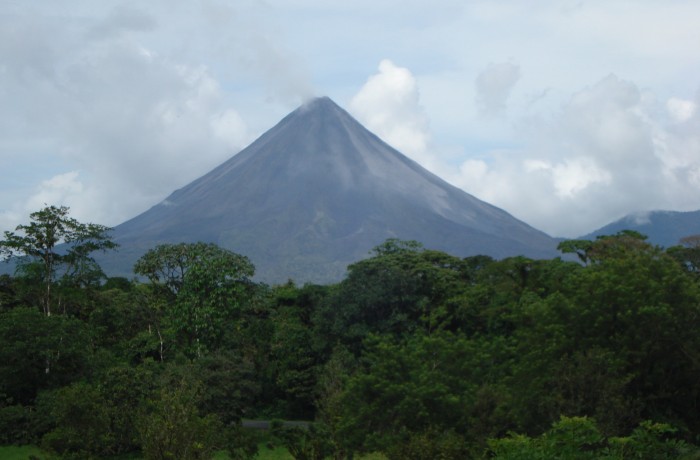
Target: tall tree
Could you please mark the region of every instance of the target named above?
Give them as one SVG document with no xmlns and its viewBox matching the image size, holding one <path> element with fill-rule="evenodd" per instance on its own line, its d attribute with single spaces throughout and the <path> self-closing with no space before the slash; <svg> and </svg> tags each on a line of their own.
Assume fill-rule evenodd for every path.
<svg viewBox="0 0 700 460">
<path fill-rule="evenodd" d="M 668 254 L 677 259 L 688 272 L 696 274 L 700 274 L 700 234 L 685 236 L 679 242 L 680 244 L 672 247 L 667 250 Z"/>
<path fill-rule="evenodd" d="M 40 390 L 59 387 L 83 377 L 88 373 L 92 352 L 90 340 L 90 332 L 86 324 L 76 318 L 66 315 L 44 316 L 38 309 L 17 307 L 0 313 L 0 393 L 3 397 L 0 407 L 7 401 L 23 404 L 31 404 Z"/>
<path fill-rule="evenodd" d="M 214 348 L 219 345 L 229 321 L 235 318 L 245 300 L 251 297 L 254 285 L 250 279 L 254 273 L 254 267 L 247 257 L 231 252 L 216 245 L 199 242 L 161 245 L 149 251 L 136 262 L 134 269 L 135 273 L 147 277 L 166 299 L 169 305 L 169 314 L 177 331 L 184 336 L 188 348 L 199 357 L 203 350 Z"/>
<path fill-rule="evenodd" d="M 69 207 L 47 206 L 43 209 L 30 214 L 30 224 L 16 226 L 15 232 L 6 231 L 4 240 L 0 240 L 0 251 L 6 260 L 19 256 L 19 268 L 27 272 L 31 266 L 40 270 L 44 290 L 42 304 L 44 312 L 47 316 L 51 316 L 51 289 L 56 280 L 59 268 L 64 268 L 63 275 L 70 276 L 83 276 L 86 270 L 93 272 L 100 269 L 90 254 L 99 250 L 104 251 L 118 247 L 108 234 L 111 228 L 91 223 L 82 223 L 69 216 Z M 57 247 L 65 243 L 65 250 L 59 251 Z"/>
<path fill-rule="evenodd" d="M 561 415 L 586 415 L 595 418 L 604 434 L 621 434 L 645 419 L 660 420 L 694 431 L 700 427 L 700 419 L 694 409 L 700 400 L 697 382 L 700 377 L 700 344 L 696 332 L 700 326 L 700 293 L 697 282 L 669 254 L 645 241 L 645 237 L 635 232 L 622 232 L 616 235 L 601 237 L 586 245 L 587 266 L 570 271 L 559 283 L 561 289 L 544 299 L 533 295 L 521 296 L 512 318 L 519 327 L 514 333 L 518 346 L 519 362 L 514 366 L 513 385 L 521 426 L 530 431 L 545 428 Z"/>
<path fill-rule="evenodd" d="M 439 251 L 425 250 L 418 242 L 390 239 L 374 249 L 374 256 L 348 266 L 348 276 L 332 290 L 328 302 L 315 314 L 318 327 L 327 334 L 330 340 L 340 340 L 356 352 L 362 340 L 370 333 L 402 335 L 421 328 L 429 332 L 453 327 L 452 312 L 447 309 L 446 301 L 461 292 L 471 275 L 469 262 Z"/>
<path fill-rule="evenodd" d="M 418 333 L 405 340 L 397 341 L 388 337 L 373 336 L 367 340 L 366 350 L 360 361 L 363 366 L 348 379 L 343 394 L 340 398 L 341 414 L 338 430 L 351 450 L 384 452 L 389 458 L 426 458 L 408 454 L 399 447 L 423 436 L 445 435 L 451 431 L 476 446 L 508 426 L 501 419 L 496 383 L 501 379 L 510 360 L 510 346 L 503 341 L 493 341 L 483 338 L 473 340 L 448 332 L 437 332 L 430 335 Z M 453 456 L 441 454 L 429 458 L 470 458 L 466 456 Z"/>
</svg>

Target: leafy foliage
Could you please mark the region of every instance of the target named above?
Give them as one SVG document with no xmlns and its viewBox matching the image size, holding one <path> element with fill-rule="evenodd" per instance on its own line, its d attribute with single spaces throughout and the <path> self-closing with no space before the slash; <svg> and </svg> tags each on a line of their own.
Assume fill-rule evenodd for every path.
<svg viewBox="0 0 700 460">
<path fill-rule="evenodd" d="M 254 267 L 246 257 L 236 254 L 212 244 L 199 243 L 189 244 L 183 243 L 175 245 L 161 245 L 149 251 L 137 261 L 134 270 L 137 274 L 148 277 L 165 302 L 169 303 L 167 314 L 175 330 L 185 342 L 188 353 L 199 356 L 207 350 L 214 349 L 221 345 L 225 330 L 225 323 L 237 319 L 242 303 L 250 296 L 253 285 L 250 279 L 254 272 Z"/>
<path fill-rule="evenodd" d="M 652 459 L 656 460 L 690 458 L 685 456 L 698 452 L 681 440 L 673 439 L 674 430 L 668 425 L 645 421 L 628 436 L 607 438 L 602 435 L 594 421 L 585 417 L 562 417 L 550 430 L 535 438 L 512 433 L 507 437 L 489 441 L 491 458 L 502 460 L 543 460 L 559 458 L 568 460 L 605 459 L 615 460 L 636 459 Z"/>
<path fill-rule="evenodd" d="M 110 453 L 110 448 L 113 444 L 112 434 L 110 428 L 109 407 L 97 388 L 89 384 L 78 382 L 43 395 L 44 399 L 39 405 L 47 410 L 54 428 L 42 437 L 42 447 L 49 451 L 59 454 L 64 458 L 86 459 L 93 458 L 100 458 Z"/>
<path fill-rule="evenodd" d="M 137 423 L 143 455 L 146 460 L 164 460 L 175 459 L 190 460 L 209 459 L 221 445 L 220 434 L 223 430 L 217 417 L 211 414 L 203 417 L 199 414 L 197 407 L 198 388 L 186 380 L 179 382 L 174 382 L 173 386 L 162 388 L 157 398 L 150 403 L 150 410 L 142 415 Z"/>
<path fill-rule="evenodd" d="M 64 206 L 59 207 L 48 206 L 41 210 L 30 214 L 30 224 L 17 226 L 16 232 L 5 231 L 5 239 L 0 241 L 0 254 L 4 253 L 7 259 L 20 256 L 20 270 L 33 270 L 35 266 L 40 271 L 44 290 L 42 302 L 44 313 L 50 316 L 52 305 L 51 288 L 56 280 L 58 268 L 63 268 L 62 277 L 75 284 L 84 285 L 92 284 L 105 276 L 90 254 L 98 250 L 103 251 L 118 247 L 108 235 L 109 228 L 101 225 L 81 223 L 68 216 L 69 208 Z M 62 243 L 67 247 L 64 251 L 58 251 L 57 246 Z"/>
<path fill-rule="evenodd" d="M 460 259 L 437 251 L 425 250 L 414 241 L 402 244 L 392 239 L 375 250 L 375 257 L 358 262 L 348 267 L 349 275 L 332 292 L 326 305 L 317 314 L 316 320 L 330 341 L 339 340 L 357 352 L 362 340 L 372 333 L 401 335 L 423 330 L 428 332 L 452 327 L 453 313 L 448 308 L 446 301 L 462 289 L 469 276 L 469 264 Z"/>
<path fill-rule="evenodd" d="M 272 435 L 281 441 L 295 460 L 324 460 L 331 452 L 331 448 L 327 434 L 323 432 L 323 425 L 308 424 L 304 426 L 296 425 L 285 425 L 279 421 L 273 421 L 271 429 Z"/>
<path fill-rule="evenodd" d="M 37 442 L 63 458 L 100 458 L 140 450 L 146 458 L 210 458 L 217 448 L 240 460 L 255 455 L 255 441 L 242 422 L 251 418 L 306 419 L 301 425 L 275 425 L 274 436 L 295 458 L 350 458 L 359 453 L 378 452 L 388 459 L 477 458 L 532 459 L 567 458 L 698 458 L 694 443 L 700 434 L 700 336 L 700 290 L 694 238 L 667 250 L 648 244 L 643 236 L 631 231 L 596 239 L 562 242 L 561 250 L 578 256 L 579 261 L 475 256 L 463 259 L 422 247 L 419 243 L 390 240 L 377 247 L 368 259 L 352 264 L 344 281 L 328 286 L 286 284 L 270 287 L 253 282 L 254 268 L 247 258 L 207 243 L 164 245 L 151 249 L 138 262 L 134 270 L 150 281 L 105 279 L 90 267 L 89 253 L 108 248 L 103 227 L 94 227 L 92 237 L 62 236 L 76 245 L 67 252 L 55 251 L 60 238 L 41 247 L 53 253 L 49 273 L 42 252 L 30 255 L 14 276 L 0 277 L 0 429 L 2 442 Z M 34 216 L 36 226 L 22 229 L 34 235 L 70 222 L 61 207 Z M 22 252 L 17 239 L 2 240 L 5 251 Z"/>
<path fill-rule="evenodd" d="M 58 316 L 46 317 L 36 309 L 16 308 L 3 313 L 0 317 L 0 393 L 14 402 L 22 404 L 31 404 L 40 390 L 59 387 L 70 383 L 88 374 L 90 370 L 91 353 L 88 326 L 81 321 L 70 317 Z"/>
<path fill-rule="evenodd" d="M 488 344 L 481 340 L 471 340 L 448 333 L 415 336 L 404 342 L 395 342 L 376 337 L 363 357 L 364 368 L 349 379 L 344 397 L 341 429 L 346 439 L 363 450 L 399 451 L 402 446 L 430 433 L 450 431 L 470 443 L 485 442 L 484 434 L 496 434 L 507 422 L 502 417 L 502 399 L 508 398 L 498 387 L 498 370 L 484 365 L 505 360 L 510 356 L 507 342 Z"/>
</svg>

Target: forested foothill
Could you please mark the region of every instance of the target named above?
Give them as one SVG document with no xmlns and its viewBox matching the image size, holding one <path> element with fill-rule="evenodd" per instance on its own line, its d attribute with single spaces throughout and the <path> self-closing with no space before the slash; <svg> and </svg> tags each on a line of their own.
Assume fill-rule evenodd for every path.
<svg viewBox="0 0 700 460">
<path fill-rule="evenodd" d="M 131 454 L 148 459 L 203 459 L 225 454 L 234 459 L 255 458 L 260 434 L 243 426 L 244 419 L 273 420 L 266 442 L 282 444 L 296 459 L 357 458 L 369 453 L 390 459 L 699 459 L 700 409 L 700 238 L 690 237 L 668 250 L 648 244 L 643 235 L 627 231 L 593 240 L 562 241 L 562 258 L 541 261 L 517 256 L 498 261 L 486 256 L 459 258 L 407 241 L 387 240 L 366 258 L 349 266 L 345 279 L 334 285 L 266 285 L 254 281 L 254 265 L 245 257 L 208 243 L 167 244 L 151 248 L 133 267 L 138 279 L 108 278 L 91 257 L 95 251 L 117 250 L 106 227 L 74 221 L 66 208 L 48 207 L 31 215 L 30 223 L 4 235 L 0 252 L 18 262 L 14 275 L 0 275 L 0 445 L 35 445 L 56 458 L 108 458 Z M 286 425 L 278 420 L 304 420 L 308 424 Z"/>
</svg>

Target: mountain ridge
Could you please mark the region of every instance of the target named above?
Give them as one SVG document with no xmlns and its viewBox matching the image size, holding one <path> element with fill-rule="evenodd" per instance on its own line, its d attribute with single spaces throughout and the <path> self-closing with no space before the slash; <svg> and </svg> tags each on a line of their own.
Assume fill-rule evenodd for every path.
<svg viewBox="0 0 700 460">
<path fill-rule="evenodd" d="M 656 210 L 629 214 L 590 233 L 581 237 L 581 239 L 594 239 L 598 236 L 615 234 L 623 230 L 634 230 L 647 236 L 649 242 L 660 246 L 667 247 L 679 244 L 681 238 L 688 236 L 700 234 L 700 210 L 694 211 L 679 211 Z"/>
<path fill-rule="evenodd" d="M 206 174 L 175 191 L 164 200 L 143 213 L 115 227 L 114 238 L 121 246 L 122 260 L 103 258 L 106 271 L 124 270 L 127 259 L 135 261 L 136 256 L 156 244 L 193 241 L 211 242 L 249 257 L 258 268 L 259 277 L 265 281 L 282 282 L 289 278 L 302 282 L 333 282 L 342 277 L 348 264 L 367 256 L 371 249 L 389 238 L 414 239 L 429 247 L 462 256 L 484 254 L 499 257 L 522 255 L 534 257 L 557 256 L 555 240 L 498 208 L 480 200 L 453 186 L 394 149 L 364 127 L 328 97 L 314 99 L 293 111 L 246 148 Z"/>
</svg>

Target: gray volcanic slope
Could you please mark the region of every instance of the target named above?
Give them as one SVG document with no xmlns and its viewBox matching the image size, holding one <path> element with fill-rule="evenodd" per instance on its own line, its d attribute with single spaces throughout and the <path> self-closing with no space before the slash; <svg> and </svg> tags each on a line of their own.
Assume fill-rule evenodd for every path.
<svg viewBox="0 0 700 460">
<path fill-rule="evenodd" d="M 615 234 L 623 230 L 635 230 L 647 236 L 650 243 L 665 247 L 670 247 L 679 244 L 681 238 L 700 234 L 700 211 L 685 212 L 669 211 L 653 211 L 649 212 L 630 214 L 591 233 L 580 238 L 583 239 L 594 239 L 598 236 Z"/>
<path fill-rule="evenodd" d="M 428 248 L 441 250 L 460 256 L 487 254 L 498 258 L 515 255 L 543 258 L 556 256 L 556 241 L 504 212 L 450 185 L 392 148 L 366 129 L 328 98 L 317 98 L 295 110 L 241 152 L 207 174 L 171 194 L 167 199 L 140 215 L 116 227 L 114 231 L 115 241 L 122 245 L 119 253 L 98 259 L 109 274 L 125 274 L 142 253 L 160 243 L 207 241 L 248 256 L 257 268 L 258 279 L 275 283 L 292 279 L 297 282 L 334 282 L 342 279 L 348 264 L 367 256 L 371 248 L 391 237 L 418 240 Z"/>
</svg>

